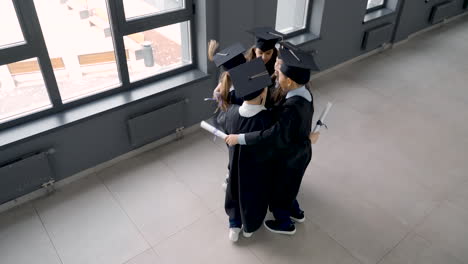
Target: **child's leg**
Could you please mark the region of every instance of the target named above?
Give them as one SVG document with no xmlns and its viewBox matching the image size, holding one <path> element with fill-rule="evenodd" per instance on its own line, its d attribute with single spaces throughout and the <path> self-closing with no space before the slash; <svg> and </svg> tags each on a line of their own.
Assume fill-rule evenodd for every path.
<svg viewBox="0 0 468 264">
<path fill-rule="evenodd" d="M 272 232 L 280 234 L 292 235 L 296 233 L 296 229 L 293 222 L 290 218 L 290 214 L 289 209 L 272 208 L 273 215 L 275 216 L 275 220 L 267 220 L 264 224 L 267 229 Z"/>
<path fill-rule="evenodd" d="M 272 195 L 270 201 L 270 210 L 273 214 L 276 220 L 269 220 L 264 223 L 266 228 L 270 231 L 275 233 L 293 235 L 296 231 L 294 224 L 290 217 L 291 208 L 291 204 L 287 202 L 287 193 L 285 193 L 285 188 L 281 188 L 279 182 L 275 182 L 272 188 Z"/>
<path fill-rule="evenodd" d="M 238 240 L 239 234 L 241 230 L 242 224 L 238 193 L 238 180 L 236 176 L 231 173 L 230 181 L 228 182 L 225 199 L 225 210 L 229 218 L 229 234 L 228 236 L 231 241 L 235 242 Z"/>
<path fill-rule="evenodd" d="M 237 187 L 233 186 L 234 181 L 230 180 L 228 184 L 226 192 L 225 201 L 225 210 L 229 218 L 230 228 L 234 228 L 236 227 L 240 228 L 242 225 L 241 215 L 238 196 Z"/>
<path fill-rule="evenodd" d="M 302 223 L 306 220 L 305 219 L 304 211 L 300 209 L 299 203 L 298 203 L 297 199 L 295 199 L 291 207 L 290 212 L 290 217 L 294 222 L 298 223 Z"/>
<path fill-rule="evenodd" d="M 292 220 L 297 223 L 304 223 L 305 219 L 304 211 L 300 207 L 297 198 L 304 174 L 311 160 L 312 154 L 310 146 L 309 146 L 304 150 L 303 161 L 302 159 L 303 164 L 302 165 L 299 159 L 296 165 L 296 170 L 294 174 L 298 176 L 297 177 L 293 184 L 291 188 L 293 190 L 292 193 L 295 194 L 293 201 L 290 208 L 290 215 Z"/>
</svg>

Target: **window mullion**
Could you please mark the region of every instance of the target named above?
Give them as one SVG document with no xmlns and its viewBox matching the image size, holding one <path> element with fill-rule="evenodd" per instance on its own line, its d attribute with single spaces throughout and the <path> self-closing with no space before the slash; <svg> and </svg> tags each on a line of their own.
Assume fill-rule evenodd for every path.
<svg viewBox="0 0 468 264">
<path fill-rule="evenodd" d="M 19 46 L 9 47 L 4 49 L 0 49 L 0 65 L 3 65 L 12 63 L 32 58 L 36 56 L 29 44 L 25 44 Z"/>
<path fill-rule="evenodd" d="M 52 65 L 42 31 L 33 1 L 34 0 L 15 0 L 13 1 L 18 14 L 18 18 L 22 27 L 24 26 L 26 30 L 22 32 L 27 32 L 25 37 L 29 43 L 28 46 L 32 49 L 34 54 L 38 59 L 42 74 L 51 103 L 55 107 L 62 107 L 62 102 L 56 79 L 53 70 Z"/>
<path fill-rule="evenodd" d="M 173 24 L 180 22 L 191 20 L 193 16 L 192 5 L 189 9 L 179 11 L 169 12 L 167 13 L 144 17 L 127 21 L 124 26 L 123 31 L 124 35 L 128 35 L 161 27 Z"/>
<path fill-rule="evenodd" d="M 125 49 L 123 28 L 124 26 L 125 17 L 123 5 L 123 0 L 109 0 L 105 2 L 107 2 L 108 8 L 108 12 L 110 16 L 110 26 L 112 31 L 112 35 L 116 56 L 116 58 L 119 76 L 122 83 L 122 87 L 125 89 L 128 89 L 130 84 L 126 53 Z"/>
</svg>

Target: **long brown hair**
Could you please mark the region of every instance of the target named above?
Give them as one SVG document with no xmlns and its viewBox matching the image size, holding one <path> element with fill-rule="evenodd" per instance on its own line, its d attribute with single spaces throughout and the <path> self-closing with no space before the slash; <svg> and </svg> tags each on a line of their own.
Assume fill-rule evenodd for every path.
<svg viewBox="0 0 468 264">
<path fill-rule="evenodd" d="M 256 45 L 254 45 L 249 49 L 248 49 L 245 55 L 247 61 L 250 61 L 256 58 L 256 52 L 255 54 Z"/>
<path fill-rule="evenodd" d="M 219 83 L 220 87 L 220 92 L 218 97 L 217 100 L 219 104 L 219 108 L 223 111 L 227 111 L 227 109 L 231 103 L 230 100 L 229 96 L 230 88 L 232 84 L 231 78 L 228 72 L 223 72 L 220 77 Z"/>
<path fill-rule="evenodd" d="M 231 85 L 232 87 L 232 82 L 230 76 L 228 72 L 222 72 L 222 73 L 219 80 L 220 92 L 216 99 L 217 100 L 219 105 L 217 108 L 223 110 L 221 111 L 226 111 L 230 104 L 229 97 L 229 92 Z M 208 57 L 210 61 L 213 61 L 215 55 L 219 47 L 219 43 L 215 40 L 210 40 L 208 43 Z"/>
</svg>

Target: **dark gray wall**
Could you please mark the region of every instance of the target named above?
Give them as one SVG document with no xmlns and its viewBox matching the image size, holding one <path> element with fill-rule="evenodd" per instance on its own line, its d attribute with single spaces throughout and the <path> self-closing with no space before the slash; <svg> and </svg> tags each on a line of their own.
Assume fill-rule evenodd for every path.
<svg viewBox="0 0 468 264">
<path fill-rule="evenodd" d="M 395 41 L 400 41 L 405 39 L 410 35 L 426 28 L 432 25 L 429 21 L 429 18 L 433 7 L 438 4 L 448 2 L 447 0 L 405 0 L 401 14 L 400 22 L 397 29 Z M 450 17 L 458 15 L 466 11 L 463 7 L 465 0 L 453 0 L 453 8 L 450 13 Z"/>
<path fill-rule="evenodd" d="M 57 181 L 133 150 L 129 140 L 126 119 L 138 113 L 143 113 L 178 99 L 189 98 L 183 117 L 185 126 L 192 125 L 209 116 L 213 110 L 212 105 L 203 102 L 203 98 L 209 96 L 217 81 L 217 69 L 206 60 L 206 44 L 209 39 L 218 39 L 223 47 L 235 41 L 240 41 L 247 46 L 253 45 L 253 37 L 244 31 L 250 28 L 265 25 L 275 26 L 275 21 L 277 0 L 195 0 L 196 6 L 195 36 L 193 36 L 197 56 L 196 61 L 199 69 L 209 74 L 209 78 L 162 93 L 101 114 L 28 140 L 6 146 L 0 146 L 0 165 L 28 153 L 53 148 L 57 151 L 49 158 Z M 430 0 L 428 5 L 424 0 L 400 0 L 394 12 L 386 16 L 364 24 L 363 22 L 367 0 L 315 0 L 312 6 L 323 11 L 320 29 L 317 25 L 317 14 L 310 20 L 316 23 L 309 27 L 316 34 L 320 34 L 318 39 L 302 44 L 303 48 L 307 50 L 317 49 L 317 62 L 322 69 L 326 69 L 368 52 L 361 48 L 363 36 L 367 30 L 388 23 L 394 24 L 395 41 L 403 40 L 411 34 L 430 26 L 429 17 L 432 5 L 443 1 Z M 455 0 L 457 8 L 453 10 L 453 16 L 462 13 L 462 0 Z M 4 184 L 0 174 L 0 190 L 11 187 Z"/>
</svg>

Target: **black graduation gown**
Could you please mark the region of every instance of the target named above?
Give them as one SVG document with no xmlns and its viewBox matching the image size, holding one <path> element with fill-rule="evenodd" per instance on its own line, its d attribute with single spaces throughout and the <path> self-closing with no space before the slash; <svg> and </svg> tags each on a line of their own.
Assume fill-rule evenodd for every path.
<svg viewBox="0 0 468 264">
<path fill-rule="evenodd" d="M 229 183 L 226 191 L 225 204 L 225 209 L 230 219 L 241 220 L 245 231 L 248 232 L 253 232 L 260 228 L 267 213 L 269 197 L 268 196 L 270 190 L 269 185 L 271 173 L 271 164 L 272 151 L 270 146 L 261 144 L 254 146 L 245 146 L 237 145 L 233 147 L 229 147 Z M 239 111 L 239 106 L 233 104 L 224 115 L 225 116 L 218 119 L 218 123 L 227 134 L 236 134 L 265 129 L 271 126 L 273 122 L 270 112 L 265 110 L 252 117 L 248 118 L 240 116 Z"/>
<path fill-rule="evenodd" d="M 312 154 L 311 143 L 309 137 L 311 131 L 312 121 L 312 116 L 314 112 L 313 101 L 310 102 L 299 96 L 294 96 L 288 99 L 284 99 L 277 109 L 277 121 L 273 126 L 268 129 L 245 134 L 245 138 L 247 145 L 262 144 L 272 144 L 275 148 L 276 159 L 278 159 L 274 173 L 273 179 L 272 194 L 270 204 L 272 210 L 278 209 L 283 210 L 290 210 L 293 203 L 296 198 L 306 169 L 311 160 Z"/>
<path fill-rule="evenodd" d="M 235 93 L 235 90 L 233 90 L 229 92 L 228 97 L 228 102 L 232 105 L 239 105 L 239 106 L 243 104 L 243 100 L 242 99 L 237 97 Z"/>
</svg>

